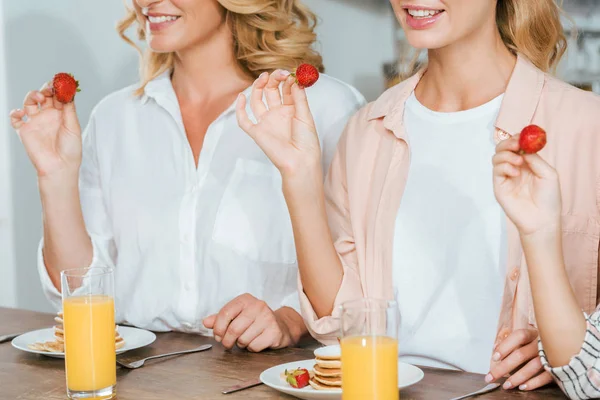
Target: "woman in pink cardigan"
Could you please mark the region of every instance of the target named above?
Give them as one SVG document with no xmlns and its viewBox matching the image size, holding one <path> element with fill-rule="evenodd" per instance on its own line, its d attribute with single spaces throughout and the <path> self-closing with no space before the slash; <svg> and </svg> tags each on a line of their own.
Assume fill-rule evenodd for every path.
<svg viewBox="0 0 600 400">
<path fill-rule="evenodd" d="M 557 65 L 566 47 L 559 9 L 553 0 L 484 0 L 394 0 L 390 1 L 411 45 L 428 50 L 428 65 L 417 74 L 384 93 L 378 100 L 367 105 L 351 119 L 339 144 L 324 186 L 321 180 L 319 144 L 305 93 L 291 78 L 265 74 L 255 82 L 250 104 L 258 121 L 250 121 L 245 111 L 246 97 L 239 96 L 237 114 L 240 126 L 256 141 L 282 173 L 284 192 L 293 225 L 300 276 L 302 314 L 313 336 L 324 343 L 333 342 L 339 334 L 339 304 L 361 297 L 397 299 L 402 317 L 399 335 L 401 357 L 410 363 L 484 373 L 488 383 L 509 374 L 504 389 L 532 390 L 553 381 L 543 368 L 537 347 L 538 336 L 525 258 L 518 231 L 494 198 L 491 161 L 496 145 L 533 123 L 546 129 L 549 143 L 540 154 L 555 168 L 561 180 L 560 234 L 566 270 L 579 307 L 589 313 L 597 307 L 598 257 L 600 230 L 600 137 L 600 98 L 567 85 L 546 73 Z M 281 95 L 277 86 L 284 80 Z"/>
</svg>

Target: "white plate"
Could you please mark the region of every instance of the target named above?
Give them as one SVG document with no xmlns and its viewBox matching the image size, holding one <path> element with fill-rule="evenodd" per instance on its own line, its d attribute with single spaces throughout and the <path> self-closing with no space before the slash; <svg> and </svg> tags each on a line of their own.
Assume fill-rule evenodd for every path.
<svg viewBox="0 0 600 400">
<path fill-rule="evenodd" d="M 260 374 L 260 380 L 266 385 L 274 389 L 301 399 L 310 400 L 336 400 L 341 399 L 341 389 L 335 390 L 315 390 L 310 386 L 300 389 L 295 389 L 290 386 L 281 377 L 282 372 L 287 369 L 304 368 L 312 370 L 315 364 L 314 359 L 311 359 L 279 365 L 266 370 Z M 398 362 L 399 390 L 418 383 L 424 376 L 423 371 L 417 367 L 406 363 Z"/>
<path fill-rule="evenodd" d="M 58 358 L 64 358 L 64 352 L 46 352 L 29 349 L 28 345 L 37 342 L 55 341 L 54 328 L 48 328 L 25 333 L 12 340 L 12 346 L 20 350 L 32 353 Z M 115 352 L 119 354 L 149 345 L 154 342 L 156 338 L 155 334 L 147 330 L 123 326 L 118 326 L 119 335 L 125 340 L 125 346 Z"/>
</svg>

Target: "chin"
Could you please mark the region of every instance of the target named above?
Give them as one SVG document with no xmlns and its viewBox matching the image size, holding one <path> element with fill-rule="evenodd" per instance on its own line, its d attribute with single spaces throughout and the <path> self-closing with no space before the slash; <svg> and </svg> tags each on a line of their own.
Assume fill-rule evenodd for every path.
<svg viewBox="0 0 600 400">
<path fill-rule="evenodd" d="M 417 32 L 405 31 L 406 39 L 411 46 L 418 49 L 438 49 L 449 45 L 451 41 L 448 39 L 448 35 L 431 32 Z"/>
<path fill-rule="evenodd" d="M 151 37 L 147 42 L 148 46 L 153 52 L 160 53 L 170 53 L 175 52 L 180 50 L 181 44 L 180 42 L 171 37 L 161 37 L 158 35 Z"/>
</svg>

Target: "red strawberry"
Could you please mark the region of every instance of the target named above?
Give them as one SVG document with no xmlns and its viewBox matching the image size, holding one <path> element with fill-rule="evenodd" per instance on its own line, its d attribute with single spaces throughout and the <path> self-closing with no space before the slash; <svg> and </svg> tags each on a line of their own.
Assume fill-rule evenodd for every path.
<svg viewBox="0 0 600 400">
<path fill-rule="evenodd" d="M 521 154 L 533 154 L 538 152 L 543 149 L 547 142 L 546 133 L 543 129 L 538 126 L 534 125 L 529 125 L 522 130 L 519 141 L 520 149 Z"/>
<path fill-rule="evenodd" d="M 291 371 L 286 370 L 285 373 L 287 383 L 291 386 L 295 388 L 303 388 L 309 385 L 310 375 L 307 369 L 302 368 L 298 368 Z"/>
<path fill-rule="evenodd" d="M 76 93 L 81 91 L 79 87 L 79 82 L 75 80 L 74 76 L 70 74 L 64 73 L 59 73 L 54 76 L 53 83 L 54 94 L 59 102 L 64 104 L 72 102 L 74 98 Z"/>
<path fill-rule="evenodd" d="M 301 64 L 292 75 L 296 77 L 296 80 L 299 86 L 303 88 L 307 88 L 312 86 L 318 81 L 319 77 L 319 72 L 317 68 L 309 64 Z"/>
</svg>

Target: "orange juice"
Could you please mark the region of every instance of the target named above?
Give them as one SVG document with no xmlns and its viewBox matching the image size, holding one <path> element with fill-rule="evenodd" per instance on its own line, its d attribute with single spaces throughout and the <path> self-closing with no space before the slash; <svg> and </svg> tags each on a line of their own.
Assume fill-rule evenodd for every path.
<svg viewBox="0 0 600 400">
<path fill-rule="evenodd" d="M 67 386 L 71 391 L 94 391 L 108 388 L 116 384 L 116 360 L 114 310 L 114 301 L 112 297 L 101 295 L 72 297 L 63 301 L 66 370 Z"/>
<path fill-rule="evenodd" d="M 398 378 L 398 343 L 396 339 L 382 336 L 354 336 L 341 339 L 342 373 L 342 400 L 395 400 L 399 399 Z"/>
</svg>

